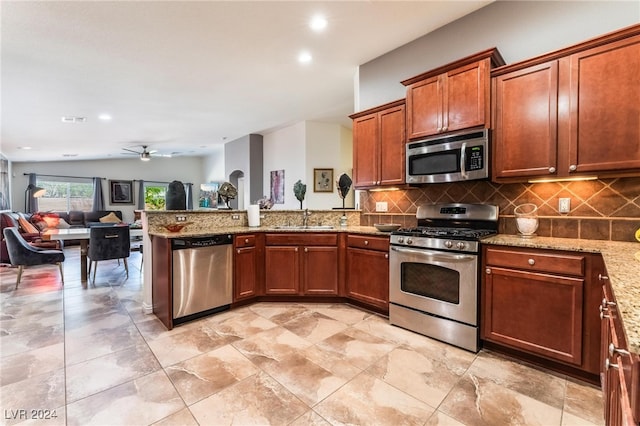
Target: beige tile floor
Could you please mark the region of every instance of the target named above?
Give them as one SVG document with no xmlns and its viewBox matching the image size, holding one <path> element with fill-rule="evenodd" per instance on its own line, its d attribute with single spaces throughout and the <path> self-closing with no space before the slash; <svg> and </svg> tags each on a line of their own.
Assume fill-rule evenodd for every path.
<svg viewBox="0 0 640 426">
<path fill-rule="evenodd" d="M 167 331 L 154 316 L 141 313 L 140 254 L 131 254 L 129 279 L 117 262 L 100 263 L 96 284 L 83 289 L 79 279 L 77 246 L 66 249 L 65 286 L 61 287 L 56 267 L 41 267 L 28 269 L 18 290 L 14 290 L 16 269 L 0 267 L 0 349 L 1 353 L 0 388 L 2 424 L 75 425 L 247 425 L 251 424 L 308 425 L 346 424 L 357 425 L 576 425 L 602 424 L 601 392 L 592 386 L 523 364 L 488 351 L 473 354 L 393 326 L 384 319 L 347 305 L 272 303 L 260 303 L 213 316 Z M 50 419 L 31 419 L 34 415 Z"/>
</svg>

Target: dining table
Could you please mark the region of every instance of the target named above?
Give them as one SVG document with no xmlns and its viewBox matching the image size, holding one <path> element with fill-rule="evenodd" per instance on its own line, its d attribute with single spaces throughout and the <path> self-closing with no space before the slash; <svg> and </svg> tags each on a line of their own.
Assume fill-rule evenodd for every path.
<svg viewBox="0 0 640 426">
<path fill-rule="evenodd" d="M 90 239 L 90 228 L 69 228 L 67 229 L 49 229 L 43 232 L 42 236 L 43 240 L 49 241 L 54 240 L 60 241 L 71 240 L 80 240 L 80 259 L 81 281 L 86 284 L 88 277 L 88 266 L 87 259 L 88 247 Z M 130 237 L 143 237 L 143 228 L 130 228 Z"/>
</svg>

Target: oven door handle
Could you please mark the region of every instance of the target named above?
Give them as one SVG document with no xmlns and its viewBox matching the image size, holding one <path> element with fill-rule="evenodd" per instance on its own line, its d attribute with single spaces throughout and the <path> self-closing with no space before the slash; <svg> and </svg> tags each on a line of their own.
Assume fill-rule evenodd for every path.
<svg viewBox="0 0 640 426">
<path fill-rule="evenodd" d="M 443 262 L 454 262 L 475 261 L 478 257 L 474 255 L 469 255 L 453 253 L 444 254 L 439 252 L 426 251 L 422 250 L 418 250 L 403 248 L 393 246 L 390 250 L 400 253 L 404 253 L 430 257 L 431 259 L 436 260 Z"/>
</svg>

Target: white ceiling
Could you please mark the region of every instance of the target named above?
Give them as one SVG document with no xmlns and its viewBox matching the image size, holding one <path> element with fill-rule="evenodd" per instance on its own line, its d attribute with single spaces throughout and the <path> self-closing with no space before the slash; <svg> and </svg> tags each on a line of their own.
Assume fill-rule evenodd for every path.
<svg viewBox="0 0 640 426">
<path fill-rule="evenodd" d="M 252 133 L 262 134 L 305 120 L 350 124 L 347 115 L 353 112 L 354 78 L 358 66 L 490 3 L 486 1 L 321 1 L 199 1 L 67 1 L 1 1 L 1 152 L 12 161 L 50 161 L 79 159 L 124 158 L 122 147 L 135 149 L 144 144 L 164 155 L 208 155 L 227 142 Z M 308 21 L 319 12 L 329 20 L 325 32 L 311 32 Z M 297 54 L 306 49 L 313 55 L 313 62 L 304 66 L 297 62 Z M 87 117 L 87 122 L 77 124 L 62 123 L 61 116 Z M 112 121 L 102 121 L 97 118 L 100 113 L 110 113 Z"/>
</svg>

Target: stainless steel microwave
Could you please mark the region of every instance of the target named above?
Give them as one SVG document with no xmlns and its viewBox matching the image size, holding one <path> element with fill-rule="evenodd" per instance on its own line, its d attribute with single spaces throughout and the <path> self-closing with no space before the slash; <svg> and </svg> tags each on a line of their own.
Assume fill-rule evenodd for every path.
<svg viewBox="0 0 640 426">
<path fill-rule="evenodd" d="M 417 141 L 406 143 L 406 180 L 407 184 L 452 182 L 469 180 L 484 179 L 489 177 L 489 145 L 487 129 L 476 129 L 476 130 L 440 135 Z"/>
</svg>

